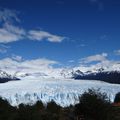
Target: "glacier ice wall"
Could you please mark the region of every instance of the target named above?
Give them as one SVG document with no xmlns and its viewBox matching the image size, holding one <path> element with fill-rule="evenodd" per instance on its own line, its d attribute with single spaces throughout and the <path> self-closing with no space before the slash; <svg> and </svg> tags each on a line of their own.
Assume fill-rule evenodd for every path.
<svg viewBox="0 0 120 120">
<path fill-rule="evenodd" d="M 42 79 L 44 78 L 36 80 L 36 79 L 27 80 L 24 79 L 20 81 L 12 81 L 7 83 L 1 84 L 0 85 L 0 96 L 3 98 L 8 100 L 11 105 L 16 106 L 22 103 L 27 104 L 33 104 L 37 101 L 40 100 L 44 103 L 46 103 L 52 100 L 53 100 L 58 104 L 62 106 L 68 106 L 71 104 L 73 105 L 79 101 L 79 96 L 90 88 L 94 88 L 96 89 L 100 88 L 101 92 L 106 92 L 111 101 L 113 101 L 116 93 L 119 92 L 120 92 L 120 85 L 114 84 L 104 83 L 106 82 L 94 81 L 87 80 L 85 81 L 81 80 L 63 79 L 53 79 L 55 78 Z"/>
</svg>

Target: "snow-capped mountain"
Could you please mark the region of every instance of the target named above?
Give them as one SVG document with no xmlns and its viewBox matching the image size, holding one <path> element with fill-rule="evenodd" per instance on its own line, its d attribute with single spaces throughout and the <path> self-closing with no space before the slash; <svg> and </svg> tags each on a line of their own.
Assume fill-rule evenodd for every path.
<svg viewBox="0 0 120 120">
<path fill-rule="evenodd" d="M 97 68 L 86 71 L 82 71 L 82 69 L 80 68 L 72 68 L 74 69 L 68 68 L 56 69 L 56 71 L 44 72 L 43 71 L 35 72 L 30 71 L 28 72 L 22 72 L 20 71 L 15 73 L 13 76 L 17 76 L 15 77 L 21 79 L 25 78 L 29 79 L 44 78 L 54 78 L 69 79 L 80 79 L 87 80 L 85 79 L 92 80 L 99 80 L 112 83 L 116 83 L 120 84 L 120 73 L 119 69 L 109 70 L 111 69 L 106 69 L 102 67 L 101 68 Z"/>
<path fill-rule="evenodd" d="M 120 85 L 116 84 L 111 84 L 103 82 L 97 81 L 89 81 L 91 80 L 83 81 L 76 81 L 72 79 L 61 79 L 47 78 L 41 79 L 35 79 L 31 80 L 29 79 L 25 79 L 18 81 L 11 81 L 3 84 L 2 82 L 0 85 L 0 96 L 3 98 L 8 100 L 11 105 L 16 106 L 22 103 L 27 104 L 34 104 L 35 102 L 40 100 L 41 101 L 44 103 L 46 103 L 52 100 L 54 100 L 56 103 L 61 105 L 62 106 L 69 106 L 70 104 L 74 104 L 78 102 L 79 100 L 79 96 L 89 88 L 93 88 L 97 89 L 101 88 L 101 92 L 106 92 L 111 101 L 113 101 L 116 94 L 116 93 L 120 92 Z"/>
<path fill-rule="evenodd" d="M 90 69 L 87 69 L 89 70 L 82 72 L 82 70 L 81 72 L 79 67 L 77 71 L 77 69 L 73 71 L 75 72 L 72 73 L 73 78 L 76 79 L 83 79 L 94 80 L 98 80 L 107 82 L 112 83 L 116 83 L 120 84 L 120 64 L 115 64 L 117 65 L 109 66 L 103 66 L 105 67 L 101 66 L 103 67 L 94 68 L 94 67 Z M 79 74 L 78 72 L 79 71 Z"/>
<path fill-rule="evenodd" d="M 80 79 L 87 80 L 85 79 L 92 80 L 98 80 L 107 82 L 112 83 L 116 83 L 120 84 L 120 64 L 116 64 L 112 66 L 106 66 L 102 67 L 104 66 L 96 67 L 90 67 L 92 68 L 88 67 L 90 68 L 83 67 L 79 67 L 71 69 L 65 69 L 61 71 L 61 76 L 63 76 L 63 78 L 67 78 Z"/>
<path fill-rule="evenodd" d="M 0 71 L 0 78 L 11 78 L 12 76 L 1 70 Z"/>
<path fill-rule="evenodd" d="M 31 71 L 33 70 L 24 69 L 26 70 L 22 69 L 17 70 L 19 71 L 15 71 L 11 73 L 11 71 L 9 70 L 5 72 L 1 71 L 0 74 L 3 76 L 0 78 L 7 78 L 12 79 L 17 78 L 21 79 L 25 78 L 30 79 L 46 78 L 50 78 L 71 79 L 71 78 L 74 79 L 82 79 L 86 80 L 84 79 L 93 80 L 100 80 L 112 83 L 120 83 L 120 63 L 116 63 L 112 64 L 111 62 L 111 65 L 106 63 L 106 65 L 104 64 L 105 65 L 98 64 L 96 67 L 96 65 L 91 66 L 87 67 L 89 66 L 84 66 L 69 68 L 60 68 L 52 69 L 46 70 L 48 69 L 35 70 Z M 12 75 L 9 75 L 10 74 Z"/>
<path fill-rule="evenodd" d="M 4 71 L 0 70 L 0 83 L 9 82 L 7 81 L 16 80 L 20 80 L 18 78 L 9 74 Z"/>
<path fill-rule="evenodd" d="M 39 72 L 31 73 L 33 72 L 29 73 L 23 73 L 19 72 L 13 75 L 15 75 L 15 76 L 21 79 L 24 78 L 28 78 L 26 79 L 31 78 L 31 79 L 38 78 L 47 78 L 49 76 L 47 74 L 40 72 Z"/>
</svg>

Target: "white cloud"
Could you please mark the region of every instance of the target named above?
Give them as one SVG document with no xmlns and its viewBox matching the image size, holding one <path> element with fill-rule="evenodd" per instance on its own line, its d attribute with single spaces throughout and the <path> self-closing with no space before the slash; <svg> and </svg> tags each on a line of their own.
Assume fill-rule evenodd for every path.
<svg viewBox="0 0 120 120">
<path fill-rule="evenodd" d="M 20 20 L 17 15 L 18 11 L 17 13 L 15 10 L 4 9 L 0 9 L 0 21 L 3 25 L 2 29 L 1 27 L 0 30 L 0 43 L 7 43 L 21 40 L 25 38 L 28 38 L 30 40 L 36 40 L 41 41 L 46 40 L 50 42 L 60 42 L 64 40 L 66 38 L 64 37 L 63 37 L 49 33 L 50 32 L 35 30 L 28 30 L 28 31 L 24 29 L 18 27 L 14 25 L 13 25 L 15 21 L 18 22 L 20 22 Z"/>
<path fill-rule="evenodd" d="M 74 63 L 76 61 L 72 60 L 67 61 L 70 63 Z"/>
<path fill-rule="evenodd" d="M 64 40 L 66 38 L 64 37 L 63 37 L 51 34 L 51 33 L 44 31 L 39 31 L 31 30 L 27 32 L 26 31 L 25 29 L 17 27 L 18 26 L 14 26 L 10 24 L 6 23 L 6 25 L 5 23 L 1 29 L 0 27 L 0 43 L 7 43 L 17 41 L 22 40 L 26 38 L 28 38 L 30 40 L 34 40 L 41 41 L 46 40 L 50 42 L 60 42 Z"/>
<path fill-rule="evenodd" d="M 95 72 L 99 69 L 102 68 L 106 71 L 117 71 L 115 70 L 120 71 L 120 61 L 112 60 L 110 60 L 107 58 L 108 54 L 106 53 L 101 53 L 103 54 L 98 54 L 90 56 L 89 56 L 85 58 L 80 59 L 80 63 L 79 66 L 74 67 L 75 70 L 79 69 L 83 72 L 90 71 Z M 92 63 L 90 64 L 87 63 Z"/>
<path fill-rule="evenodd" d="M 11 48 L 10 47 L 10 46 L 4 44 L 0 44 L 0 47 L 7 49 Z"/>
<path fill-rule="evenodd" d="M 15 21 L 16 22 L 18 22 L 16 23 L 20 22 L 20 20 L 17 15 L 18 15 L 18 12 L 14 10 L 12 10 L 1 8 L 0 11 L 0 22 L 2 26 L 0 29 L 0 43 L 7 43 L 17 41 L 23 39 L 23 35 L 25 35 L 25 30 L 21 28 L 20 28 L 17 26 L 13 25 Z"/>
<path fill-rule="evenodd" d="M 87 45 L 85 44 L 80 44 L 79 46 L 81 47 L 85 47 Z"/>
<path fill-rule="evenodd" d="M 3 53 L 7 53 L 7 52 L 10 47 L 11 46 L 3 45 L 5 44 L 0 44 L 0 53 L 5 54 Z"/>
<path fill-rule="evenodd" d="M 106 71 L 117 71 L 115 70 L 120 71 L 120 61 L 116 61 L 108 60 L 107 58 L 107 60 L 95 63 L 96 64 L 80 64 L 79 66 L 75 67 L 74 66 L 74 70 L 78 70 L 78 69 L 82 71 L 83 72 L 91 71 L 94 72 L 99 71 L 97 70 L 103 68 L 105 72 Z"/>
<path fill-rule="evenodd" d="M 0 22 L 9 23 L 11 23 L 15 21 L 18 22 L 20 22 L 20 20 L 17 16 L 17 14 L 18 12 L 14 10 L 11 10 L 2 8 L 1 10 L 0 8 Z"/>
<path fill-rule="evenodd" d="M 12 59 L 19 62 L 23 60 L 22 56 L 16 55 L 13 54 L 12 57 Z"/>
<path fill-rule="evenodd" d="M 38 40 L 39 41 L 46 40 L 50 42 L 60 42 L 64 40 L 66 38 L 64 37 L 63 37 L 49 33 L 50 32 L 36 30 L 30 30 L 28 33 L 28 38 L 32 40 Z"/>
<path fill-rule="evenodd" d="M 107 60 L 106 56 L 107 57 L 108 56 L 107 53 L 101 53 L 103 54 L 92 55 L 94 56 L 89 56 L 85 58 L 83 58 L 79 61 L 82 63 L 86 63 L 97 62 L 102 62 Z"/>
<path fill-rule="evenodd" d="M 35 30 L 26 30 L 25 28 L 21 28 L 17 26 L 14 25 L 15 20 L 17 23 L 21 21 L 20 20 L 17 15 L 18 15 L 18 12 L 14 10 L 4 9 L 0 9 L 0 22 L 2 25 L 2 27 L 0 29 L 0 43 L 7 43 L 21 40 L 26 38 L 30 40 L 34 40 L 41 41 L 46 40 L 50 42 L 60 42 L 64 40 L 66 38 L 58 35 L 55 35 L 45 31 Z"/>
<path fill-rule="evenodd" d="M 116 50 L 114 51 L 116 55 L 120 55 L 120 50 Z"/>
<path fill-rule="evenodd" d="M 21 40 L 24 38 L 25 32 L 22 28 L 17 27 L 6 23 L 6 25 L 5 23 L 1 29 L 0 27 L 0 43 L 7 43 L 16 41 Z"/>
<path fill-rule="evenodd" d="M 54 71 L 54 68 L 51 66 L 55 64 L 60 64 L 56 61 L 50 60 L 49 59 L 41 58 L 30 60 L 22 60 L 18 61 L 19 58 L 22 59 L 22 57 L 18 56 L 17 55 L 15 59 L 15 55 L 14 58 L 5 58 L 0 60 L 0 69 L 1 69 L 11 74 L 13 74 L 20 71 L 22 74 L 28 73 L 32 73 L 39 72 L 49 74 L 53 71 Z"/>
</svg>

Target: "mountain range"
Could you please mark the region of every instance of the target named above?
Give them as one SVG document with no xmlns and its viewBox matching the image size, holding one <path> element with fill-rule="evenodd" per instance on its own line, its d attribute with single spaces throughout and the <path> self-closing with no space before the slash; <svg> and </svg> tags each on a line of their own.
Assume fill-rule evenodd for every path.
<svg viewBox="0 0 120 120">
<path fill-rule="evenodd" d="M 16 80 L 20 80 L 20 79 L 12 75 L 11 75 L 4 71 L 0 70 L 0 83 L 4 83 L 10 81 Z"/>
<path fill-rule="evenodd" d="M 56 71 L 52 71 L 48 73 L 42 71 L 34 72 L 33 71 L 29 72 L 16 71 L 14 74 L 7 73 L 6 71 L 0 70 L 0 83 L 9 82 L 7 81 L 15 80 L 19 80 L 24 78 L 28 79 L 29 77 L 29 79 L 44 78 L 57 78 L 66 79 L 83 80 L 95 80 L 104 81 L 109 83 L 113 83 L 120 84 L 120 64 L 115 64 L 115 65 L 111 67 L 112 66 L 102 66 L 95 68 L 97 67 L 93 67 L 88 69 L 84 68 L 86 70 L 82 70 L 84 69 L 80 67 L 70 68 L 66 68 L 56 69 Z"/>
</svg>

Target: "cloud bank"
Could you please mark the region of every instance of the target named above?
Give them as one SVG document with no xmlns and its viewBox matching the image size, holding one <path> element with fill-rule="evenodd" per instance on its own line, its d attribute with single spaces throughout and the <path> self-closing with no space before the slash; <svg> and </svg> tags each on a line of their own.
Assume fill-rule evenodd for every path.
<svg viewBox="0 0 120 120">
<path fill-rule="evenodd" d="M 28 32 L 28 38 L 31 40 L 36 40 L 41 41 L 45 39 L 46 40 L 50 42 L 60 42 L 64 40 L 66 38 L 64 37 L 63 37 L 51 34 L 51 33 L 45 31 L 31 30 Z"/>
<path fill-rule="evenodd" d="M 17 15 L 18 13 L 18 12 L 14 10 L 4 9 L 6 8 L 1 8 L 0 11 L 0 22 L 1 22 L 5 23 L 3 22 L 8 23 L 12 23 L 16 21 L 16 22 L 20 22 L 20 20 Z"/>
<path fill-rule="evenodd" d="M 114 51 L 116 55 L 120 55 L 120 49 L 118 50 L 116 50 Z"/>
<path fill-rule="evenodd" d="M 25 34 L 25 30 L 21 28 L 11 25 L 6 23 L 6 25 L 5 23 L 1 29 L 0 27 L 0 43 L 7 43 L 21 40 L 23 39 Z"/>
<path fill-rule="evenodd" d="M 102 62 L 107 61 L 107 58 L 105 58 L 109 55 L 106 53 L 101 53 L 103 54 L 99 54 L 86 57 L 87 58 L 82 58 L 80 61 L 80 63 L 85 63 L 98 62 Z"/>
<path fill-rule="evenodd" d="M 0 60 L 0 69 L 7 72 L 8 73 L 12 74 L 13 75 L 20 72 L 20 74 L 31 73 L 44 73 L 48 75 L 49 73 L 49 75 L 54 71 L 55 74 L 55 68 L 53 68 L 53 65 L 58 64 L 60 64 L 56 61 L 43 58 L 41 58 L 30 60 L 23 60 L 21 56 L 14 56 L 11 58 L 5 58 Z"/>
<path fill-rule="evenodd" d="M 17 12 L 12 10 L 5 9 L 1 9 L 3 10 L 0 10 L 0 22 L 2 25 L 0 28 L 0 43 L 8 43 L 17 41 L 26 39 L 31 40 L 41 41 L 45 40 L 51 42 L 61 42 L 67 37 L 63 37 L 58 35 L 52 34 L 46 31 L 32 29 L 26 30 L 25 28 L 21 28 L 15 25 L 14 26 L 14 22 L 15 22 L 19 23 L 20 21 L 20 20 L 17 15 Z"/>
</svg>

